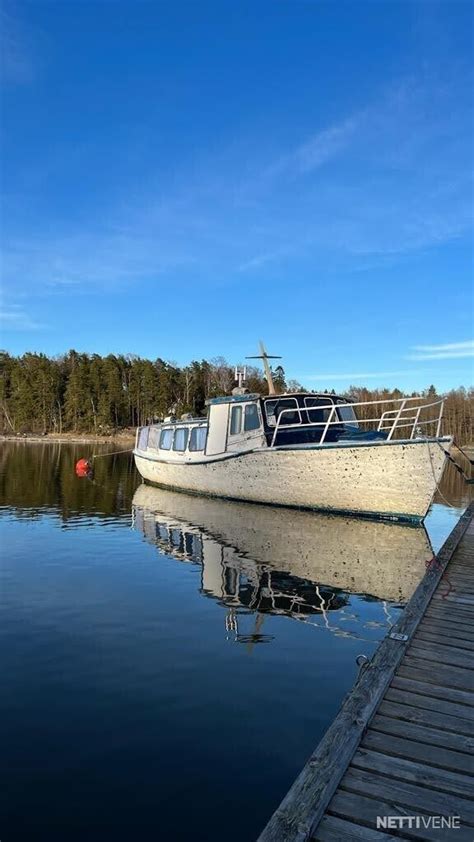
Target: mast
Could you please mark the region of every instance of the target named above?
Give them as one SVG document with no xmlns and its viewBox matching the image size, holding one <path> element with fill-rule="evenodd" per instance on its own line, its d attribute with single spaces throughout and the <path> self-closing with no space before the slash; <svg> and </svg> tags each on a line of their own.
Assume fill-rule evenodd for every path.
<svg viewBox="0 0 474 842">
<path fill-rule="evenodd" d="M 271 359 L 281 359 L 281 356 L 275 355 L 268 355 L 265 348 L 262 340 L 260 340 L 259 343 L 261 354 L 259 355 L 245 357 L 248 359 L 262 359 L 264 368 L 268 387 L 268 395 L 274 395 L 276 394 L 272 377 L 272 372 L 268 360 Z"/>
</svg>

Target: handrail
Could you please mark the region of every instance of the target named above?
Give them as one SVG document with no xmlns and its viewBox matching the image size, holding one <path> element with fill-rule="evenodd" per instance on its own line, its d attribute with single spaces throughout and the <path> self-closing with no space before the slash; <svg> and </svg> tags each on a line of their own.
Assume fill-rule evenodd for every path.
<svg viewBox="0 0 474 842">
<path fill-rule="evenodd" d="M 387 440 L 391 440 L 392 436 L 397 424 L 400 419 L 401 415 L 404 410 L 406 404 L 406 400 L 404 400 L 401 405 L 395 417 L 391 428 L 389 434 L 388 432 Z"/>
<path fill-rule="evenodd" d="M 319 444 L 324 443 L 329 427 L 335 424 L 339 425 L 347 423 L 338 417 L 332 420 L 338 408 L 365 406 L 393 403 L 401 405 L 395 409 L 385 410 L 379 417 L 364 419 L 355 418 L 358 424 L 378 423 L 377 430 L 389 430 L 387 441 L 392 440 L 395 431 L 407 427 L 411 427 L 409 439 L 413 439 L 418 428 L 431 424 L 436 424 L 436 438 L 440 435 L 441 426 L 444 404 L 444 398 L 425 404 L 406 406 L 407 402 L 420 401 L 419 397 L 397 399 L 389 399 L 341 403 L 332 402 L 327 404 L 310 407 L 305 406 L 309 417 L 311 410 L 330 410 L 327 420 L 311 422 L 309 426 L 324 427 Z M 277 418 L 270 446 L 274 446 L 278 432 L 283 429 L 287 430 L 302 427 L 301 408 L 297 406 L 282 409 Z M 421 412 L 425 410 L 439 405 L 439 412 L 435 418 L 420 421 Z M 282 424 L 283 415 L 296 412 L 299 414 L 300 422 L 291 424 Z M 403 414 L 409 411 L 416 413 L 408 417 Z M 383 425 L 385 420 L 390 422 L 387 426 Z"/>
<path fill-rule="evenodd" d="M 436 437 L 440 436 L 442 420 L 444 411 L 444 399 L 441 404 L 440 411 L 439 411 L 437 427 L 436 433 Z"/>
</svg>

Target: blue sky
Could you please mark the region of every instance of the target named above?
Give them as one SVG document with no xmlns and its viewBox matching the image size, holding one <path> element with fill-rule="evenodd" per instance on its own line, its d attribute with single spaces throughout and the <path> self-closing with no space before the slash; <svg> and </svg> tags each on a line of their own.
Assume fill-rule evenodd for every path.
<svg viewBox="0 0 474 842">
<path fill-rule="evenodd" d="M 233 363 L 254 352 L 261 336 L 272 353 L 282 354 L 286 373 L 313 388 L 364 383 L 414 389 L 434 383 L 441 389 L 472 384 L 473 337 L 472 156 L 472 4 L 460 2 L 312 2 L 305 0 L 190 2 L 44 2 L 4 4 L 2 88 L 2 346 L 15 354 L 32 349 L 56 355 L 69 349 L 160 356 L 180 363 L 222 355 Z"/>
</svg>

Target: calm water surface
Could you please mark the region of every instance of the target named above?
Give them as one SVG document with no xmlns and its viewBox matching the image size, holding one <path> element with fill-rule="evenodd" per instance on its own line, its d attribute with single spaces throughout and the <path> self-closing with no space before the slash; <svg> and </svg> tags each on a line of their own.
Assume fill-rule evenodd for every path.
<svg viewBox="0 0 474 842">
<path fill-rule="evenodd" d="M 142 486 L 128 454 L 97 459 L 94 482 L 74 477 L 74 461 L 99 449 L 96 445 L 2 444 L 0 501 L 2 551 L 1 610 L 2 690 L 0 708 L 2 767 L 0 839 L 44 840 L 253 840 L 331 721 L 357 674 L 356 655 L 371 655 L 424 573 L 426 560 L 438 549 L 467 504 L 467 488 L 451 470 L 423 529 L 197 498 Z"/>
</svg>

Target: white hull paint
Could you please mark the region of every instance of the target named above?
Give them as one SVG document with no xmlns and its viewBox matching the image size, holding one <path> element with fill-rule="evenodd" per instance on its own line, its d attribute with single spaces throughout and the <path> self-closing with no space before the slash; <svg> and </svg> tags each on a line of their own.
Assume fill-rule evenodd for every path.
<svg viewBox="0 0 474 842">
<path fill-rule="evenodd" d="M 422 520 L 426 514 L 446 465 L 446 455 L 452 440 L 448 437 L 440 439 L 377 442 L 352 445 L 342 444 L 295 448 L 260 448 L 231 457 L 189 462 L 165 461 L 151 450 L 134 452 L 137 469 L 145 480 L 158 485 L 190 492 L 240 500 L 337 512 L 410 520 Z"/>
</svg>

